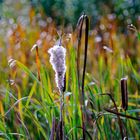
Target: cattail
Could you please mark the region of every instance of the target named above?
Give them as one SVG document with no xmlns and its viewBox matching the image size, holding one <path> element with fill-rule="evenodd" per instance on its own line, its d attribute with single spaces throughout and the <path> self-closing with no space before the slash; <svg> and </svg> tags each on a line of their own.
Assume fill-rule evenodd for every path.
<svg viewBox="0 0 140 140">
<path fill-rule="evenodd" d="M 56 84 L 59 90 L 60 94 L 60 127 L 59 125 L 60 129 L 60 137 L 62 140 L 66 139 L 64 137 L 64 126 L 63 117 L 64 113 L 63 115 L 64 111 L 63 113 L 64 109 L 63 111 L 64 103 L 64 91 L 63 93 L 65 85 L 64 83 L 65 81 L 66 66 L 65 62 L 66 50 L 61 44 L 61 38 L 60 40 L 60 45 L 55 45 L 51 48 L 48 51 L 48 52 L 51 56 L 50 57 L 50 62 L 55 72 L 55 78 Z"/>
<path fill-rule="evenodd" d="M 122 101 L 122 108 L 126 111 L 128 107 L 128 97 L 127 84 L 127 78 L 122 78 L 121 81 L 121 87 Z"/>
<path fill-rule="evenodd" d="M 54 45 L 53 47 L 48 50 L 48 52 L 51 56 L 50 57 L 50 62 L 55 72 L 55 80 L 60 93 L 64 92 L 63 91 L 64 85 L 64 81 L 66 69 L 65 58 L 66 54 L 66 50 L 63 46 L 59 45 Z"/>
</svg>

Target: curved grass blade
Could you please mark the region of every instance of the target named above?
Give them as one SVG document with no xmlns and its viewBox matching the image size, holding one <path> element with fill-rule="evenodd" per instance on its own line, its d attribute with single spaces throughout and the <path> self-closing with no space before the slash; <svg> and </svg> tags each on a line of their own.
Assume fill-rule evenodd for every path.
<svg viewBox="0 0 140 140">
<path fill-rule="evenodd" d="M 23 64 L 20 62 L 16 60 L 16 64 L 26 73 L 34 80 L 38 83 L 40 84 L 39 80 L 38 80 L 34 74 Z"/>
</svg>

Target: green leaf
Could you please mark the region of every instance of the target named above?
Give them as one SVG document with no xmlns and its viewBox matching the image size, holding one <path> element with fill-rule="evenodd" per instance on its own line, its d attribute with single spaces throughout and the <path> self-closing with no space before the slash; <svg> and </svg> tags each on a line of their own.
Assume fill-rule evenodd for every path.
<svg viewBox="0 0 140 140">
<path fill-rule="evenodd" d="M 38 79 L 36 77 L 25 65 L 20 62 L 16 60 L 16 64 L 26 73 L 34 80 L 38 83 L 40 83 Z"/>
<path fill-rule="evenodd" d="M 140 32 L 137 33 L 138 39 L 140 42 Z"/>
</svg>

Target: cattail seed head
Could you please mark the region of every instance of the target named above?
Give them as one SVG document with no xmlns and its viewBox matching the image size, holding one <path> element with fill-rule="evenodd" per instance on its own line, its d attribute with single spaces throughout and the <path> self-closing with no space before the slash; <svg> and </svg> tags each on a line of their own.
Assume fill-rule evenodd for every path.
<svg viewBox="0 0 140 140">
<path fill-rule="evenodd" d="M 122 108 L 126 111 L 128 107 L 128 97 L 127 84 L 127 78 L 122 78 L 121 81 L 121 87 L 122 101 Z"/>
<path fill-rule="evenodd" d="M 53 47 L 48 50 L 48 52 L 50 55 L 50 62 L 55 72 L 55 80 L 60 93 L 62 93 L 64 86 L 64 80 L 66 69 L 65 58 L 66 54 L 66 50 L 63 46 L 59 45 L 54 45 Z"/>
</svg>

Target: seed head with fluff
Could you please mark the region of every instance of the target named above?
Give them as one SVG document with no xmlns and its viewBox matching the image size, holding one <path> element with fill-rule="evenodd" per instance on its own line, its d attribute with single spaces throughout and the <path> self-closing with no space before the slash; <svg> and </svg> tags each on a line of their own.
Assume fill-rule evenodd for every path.
<svg viewBox="0 0 140 140">
<path fill-rule="evenodd" d="M 66 54 L 66 50 L 63 46 L 59 45 L 54 45 L 53 47 L 48 50 L 48 52 L 50 55 L 50 62 L 55 72 L 55 80 L 60 93 L 62 93 L 64 85 L 64 80 L 66 69 L 65 58 Z"/>
</svg>

